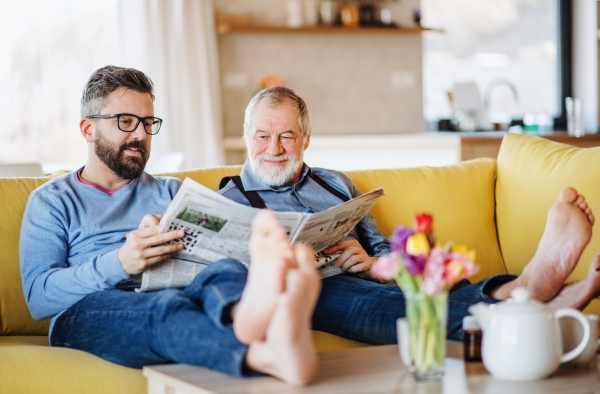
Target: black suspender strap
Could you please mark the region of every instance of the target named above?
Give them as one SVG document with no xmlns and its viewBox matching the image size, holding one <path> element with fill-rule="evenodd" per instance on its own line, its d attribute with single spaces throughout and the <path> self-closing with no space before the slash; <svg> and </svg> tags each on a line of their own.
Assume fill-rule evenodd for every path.
<svg viewBox="0 0 600 394">
<path fill-rule="evenodd" d="M 308 175 L 317 183 L 326 190 L 343 201 L 346 202 L 350 200 L 350 198 L 344 194 L 334 188 L 323 180 L 323 179 L 312 173 L 312 171 L 309 167 Z M 374 255 L 374 251 L 372 246 L 366 239 L 360 228 L 357 228 L 357 232 L 360 244 L 370 257 Z"/>
<path fill-rule="evenodd" d="M 240 176 L 233 176 L 229 177 L 225 177 L 221 180 L 220 185 L 220 189 L 226 186 L 230 179 L 238 188 L 244 195 L 250 203 L 252 207 L 261 209 L 266 208 L 266 206 L 263 200 L 256 191 L 246 191 L 241 180 Z"/>
<path fill-rule="evenodd" d="M 326 190 L 343 201 L 346 202 L 350 200 L 350 198 L 344 194 L 334 188 L 327 183 L 321 178 L 314 174 L 313 175 L 312 169 L 309 168 L 308 174 L 306 174 L 310 177 L 317 183 Z"/>
</svg>

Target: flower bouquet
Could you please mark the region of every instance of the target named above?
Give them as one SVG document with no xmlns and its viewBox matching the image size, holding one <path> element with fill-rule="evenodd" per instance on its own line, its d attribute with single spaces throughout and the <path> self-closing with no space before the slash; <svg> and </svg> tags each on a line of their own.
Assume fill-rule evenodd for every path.
<svg viewBox="0 0 600 394">
<path fill-rule="evenodd" d="M 475 274 L 479 267 L 474 263 L 475 251 L 449 241 L 444 247 L 436 243 L 432 229 L 433 219 L 429 213 L 415 215 L 414 229 L 400 225 L 396 227 L 390 240 L 393 249 L 392 253 L 382 256 L 373 264 L 372 271 L 375 276 L 385 280 L 395 280 L 404 293 L 409 330 L 411 364 L 410 369 L 419 380 L 438 380 L 442 378 L 445 354 L 447 314 L 447 299 L 449 289 L 461 280 Z"/>
</svg>

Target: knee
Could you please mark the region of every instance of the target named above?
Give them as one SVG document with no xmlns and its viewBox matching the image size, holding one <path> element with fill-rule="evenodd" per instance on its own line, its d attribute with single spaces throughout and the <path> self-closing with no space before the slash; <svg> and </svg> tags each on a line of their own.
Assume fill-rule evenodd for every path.
<svg viewBox="0 0 600 394">
<path fill-rule="evenodd" d="M 173 289 L 164 289 L 156 293 L 155 307 L 153 311 L 161 315 L 165 316 L 175 311 L 192 306 L 189 299 L 181 290 Z"/>
<path fill-rule="evenodd" d="M 230 258 L 225 258 L 208 265 L 199 275 L 213 276 L 224 273 L 230 274 L 235 273 L 246 275 L 248 271 L 244 265 L 238 261 Z"/>
<path fill-rule="evenodd" d="M 247 280 L 248 271 L 243 264 L 236 260 L 227 258 L 229 259 L 222 259 L 209 265 L 198 274 L 192 283 L 186 289 L 194 289 L 200 286 L 207 286 L 223 280 L 232 281 L 238 281 L 245 284 L 246 278 Z"/>
</svg>

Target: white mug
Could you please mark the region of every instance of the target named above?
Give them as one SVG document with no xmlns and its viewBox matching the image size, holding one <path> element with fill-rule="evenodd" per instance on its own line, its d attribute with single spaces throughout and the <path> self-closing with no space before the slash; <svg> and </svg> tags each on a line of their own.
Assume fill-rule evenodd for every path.
<svg viewBox="0 0 600 394">
<path fill-rule="evenodd" d="M 587 366 L 595 359 L 598 346 L 598 316 L 591 314 L 586 314 L 585 316 L 590 328 L 590 336 L 585 348 L 581 354 L 570 361 L 561 365 L 574 368 L 582 368 Z M 563 345 L 563 351 L 569 351 L 576 347 L 583 337 L 583 329 L 579 323 L 579 322 L 573 319 L 561 319 L 560 322 L 561 333 Z"/>
</svg>

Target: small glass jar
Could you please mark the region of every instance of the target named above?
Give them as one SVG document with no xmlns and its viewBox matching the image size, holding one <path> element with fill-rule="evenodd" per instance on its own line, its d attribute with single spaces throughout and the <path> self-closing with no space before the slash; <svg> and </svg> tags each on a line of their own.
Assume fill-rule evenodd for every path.
<svg viewBox="0 0 600 394">
<path fill-rule="evenodd" d="M 473 316 L 465 316 L 463 319 L 463 335 L 464 357 L 465 362 L 476 362 L 481 361 L 481 355 L 482 333 L 481 329 L 475 317 Z"/>
</svg>

